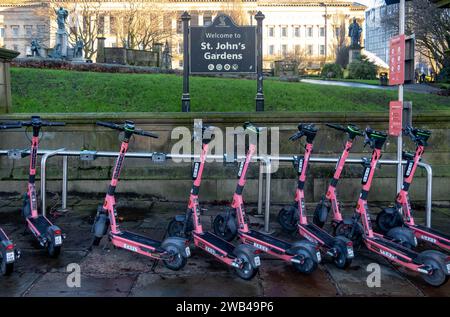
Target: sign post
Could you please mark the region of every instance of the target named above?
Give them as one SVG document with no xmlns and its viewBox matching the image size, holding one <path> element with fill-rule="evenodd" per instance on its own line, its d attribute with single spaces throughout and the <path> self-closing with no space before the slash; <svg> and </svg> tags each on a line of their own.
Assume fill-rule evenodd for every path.
<svg viewBox="0 0 450 317">
<path fill-rule="evenodd" d="M 189 22 L 191 18 L 188 12 L 185 11 L 181 17 L 183 24 L 183 83 L 182 106 L 182 112 L 190 112 L 190 103 L 189 82 L 189 63 L 190 59 L 189 54 L 190 54 L 189 49 Z"/>
</svg>

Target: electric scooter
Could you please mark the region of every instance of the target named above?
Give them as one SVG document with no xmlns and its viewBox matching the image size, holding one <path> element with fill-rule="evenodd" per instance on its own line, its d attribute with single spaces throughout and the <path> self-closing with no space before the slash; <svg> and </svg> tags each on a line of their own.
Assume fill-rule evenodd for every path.
<svg viewBox="0 0 450 317">
<path fill-rule="evenodd" d="M 190 255 L 190 250 L 187 240 L 177 237 L 170 237 L 161 242 L 141 235 L 120 229 L 116 219 L 117 215 L 116 204 L 114 195 L 118 184 L 119 176 L 123 167 L 125 156 L 127 152 L 130 140 L 133 135 L 137 135 L 155 138 L 159 138 L 156 134 L 135 128 L 134 121 L 126 121 L 123 125 L 106 122 L 96 122 L 98 126 L 106 127 L 123 132 L 123 136 L 120 150 L 114 168 L 112 177 L 103 205 L 99 206 L 93 227 L 94 238 L 93 245 L 99 245 L 101 238 L 107 233 L 108 227 L 110 228 L 109 239 L 115 247 L 124 249 L 158 260 L 162 260 L 166 267 L 172 270 L 179 270 L 185 266 Z"/>
<path fill-rule="evenodd" d="M 250 142 L 245 161 L 241 162 L 238 174 L 238 183 L 234 193 L 231 208 L 226 213 L 222 213 L 216 216 L 213 225 L 215 233 L 228 241 L 233 240 L 237 235 L 242 243 L 253 246 L 258 249 L 273 256 L 292 264 L 300 272 L 307 274 L 311 274 L 317 267 L 321 260 L 321 255 L 316 245 L 306 240 L 302 240 L 291 243 L 275 238 L 267 234 L 257 231 L 249 229 L 246 218 L 242 193 L 246 182 L 246 174 L 253 155 L 256 150 L 256 144 L 252 143 L 253 138 L 250 138 Z M 262 130 L 247 121 L 244 125 L 244 132 L 253 133 L 258 136 Z"/>
<path fill-rule="evenodd" d="M 57 126 L 63 126 L 66 124 L 62 122 L 56 122 L 44 121 L 38 116 L 32 116 L 30 121 L 23 121 L 19 123 L 23 127 L 32 127 L 32 134 L 30 154 L 27 153 L 22 153 L 22 157 L 30 155 L 29 176 L 27 190 L 27 192 L 24 196 L 24 200 L 22 210 L 22 215 L 26 222 L 27 229 L 31 232 L 38 242 L 40 247 L 46 248 L 48 255 L 55 258 L 59 256 L 65 235 L 62 232 L 61 228 L 53 224 L 48 218 L 43 215 L 38 213 L 38 202 L 35 185 L 36 169 L 37 155 L 39 144 L 39 134 L 42 128 L 42 127 Z"/>
<path fill-rule="evenodd" d="M 405 228 L 399 227 L 394 228 L 391 230 L 400 229 L 393 233 L 393 238 L 387 238 L 380 234 L 373 232 L 370 218 L 368 212 L 368 204 L 367 200 L 376 167 L 381 155 L 381 149 L 385 142 L 387 137 L 386 133 L 367 128 L 365 131 L 365 144 L 369 144 L 372 149 L 372 156 L 370 160 L 366 159 L 364 165 L 364 170 L 362 178 L 362 189 L 357 204 L 356 210 L 351 220 L 345 220 L 338 225 L 336 229 L 336 234 L 345 236 L 354 241 L 361 239 L 369 251 L 373 252 L 380 255 L 393 262 L 406 268 L 420 273 L 425 282 L 435 287 L 440 286 L 446 283 L 450 274 L 450 257 L 436 250 L 428 250 L 418 253 L 394 241 L 398 239 L 397 235 L 402 235 Z"/>
<path fill-rule="evenodd" d="M 334 124 L 326 124 L 327 126 L 347 134 L 348 138 L 343 151 L 337 162 L 334 173 L 329 185 L 325 196 L 323 196 L 321 201 L 316 207 L 313 218 L 313 223 L 319 227 L 322 228 L 326 222 L 331 208 L 333 214 L 332 227 L 335 229 L 339 223 L 343 221 L 340 209 L 339 202 L 337 198 L 336 187 L 341 176 L 346 160 L 353 145 L 354 140 L 358 136 L 364 136 L 364 135 L 357 126 L 350 124 L 345 126 Z"/>
<path fill-rule="evenodd" d="M 413 231 L 416 238 L 437 246 L 447 251 L 450 251 L 450 237 L 449 235 L 422 225 L 416 224 L 413 215 L 409 199 L 408 191 L 414 177 L 418 164 L 421 160 L 425 148 L 428 144 L 427 141 L 431 135 L 431 131 L 411 127 L 407 127 L 404 131 L 412 140 L 416 145 L 415 153 L 403 152 L 403 158 L 407 163 L 404 173 L 404 178 L 403 185 L 396 198 L 395 206 L 383 209 L 378 215 L 376 220 L 377 226 L 382 233 L 389 233 L 392 228 L 403 226 Z"/>
<path fill-rule="evenodd" d="M 16 260 L 20 257 L 20 252 L 13 243 L 8 237 L 4 230 L 0 227 L 0 247 L 1 269 L 1 274 L 5 276 L 11 275 L 14 269 L 14 264 Z M 0 123 L 0 129 L 9 129 L 20 128 L 23 126 L 19 123 Z"/>
<path fill-rule="evenodd" d="M 169 235 L 180 236 L 187 236 L 191 238 L 196 246 L 210 254 L 223 263 L 234 268 L 237 275 L 244 280 L 251 280 L 257 273 L 260 265 L 259 250 L 247 245 L 240 245 L 236 247 L 218 236 L 210 232 L 205 232 L 200 222 L 200 209 L 198 197 L 205 163 L 208 151 L 208 145 L 212 139 L 213 127 L 204 125 L 194 129 L 194 141 L 202 141 L 202 150 L 200 156 L 200 161 L 194 162 L 193 175 L 193 183 L 189 198 L 188 208 L 185 214 L 176 216 L 170 223 L 168 227 L 168 231 Z"/>
<path fill-rule="evenodd" d="M 315 244 L 319 246 L 321 252 L 332 257 L 335 264 L 338 268 L 344 269 L 349 267 L 354 257 L 353 242 L 342 236 L 338 236 L 334 237 L 324 230 L 312 223 L 308 223 L 305 204 L 304 193 L 304 188 L 309 161 L 313 148 L 313 142 L 318 130 L 314 124 L 298 124 L 298 130 L 300 130 L 288 139 L 292 141 L 299 140 L 304 136 L 306 137 L 305 153 L 304 156 L 294 156 L 294 168 L 296 168 L 298 175 L 298 179 L 294 205 L 281 209 L 278 216 L 278 220 L 282 227 L 289 232 L 293 232 L 297 229 L 300 235 Z"/>
</svg>

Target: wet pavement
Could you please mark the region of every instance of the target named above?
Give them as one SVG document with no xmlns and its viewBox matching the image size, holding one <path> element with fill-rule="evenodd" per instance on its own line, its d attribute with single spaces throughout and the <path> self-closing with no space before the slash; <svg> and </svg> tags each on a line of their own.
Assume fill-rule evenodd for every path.
<svg viewBox="0 0 450 317">
<path fill-rule="evenodd" d="M 49 259 L 44 250 L 34 248 L 32 236 L 24 232 L 19 210 L 20 199 L 8 197 L 8 204 L 3 204 L 0 220 L 2 227 L 22 251 L 22 256 L 18 261 L 12 276 L 0 278 L 0 296 L 292 296 L 450 296 L 450 282 L 439 288 L 428 287 L 417 274 L 395 266 L 383 258 L 369 252 L 365 249 L 356 250 L 357 255 L 351 266 L 345 270 L 337 269 L 327 257 L 315 272 L 309 276 L 298 273 L 291 265 L 262 254 L 262 265 L 258 274 L 252 281 L 244 281 L 237 277 L 232 270 L 202 251 L 192 248 L 192 255 L 184 269 L 176 272 L 168 270 L 164 265 L 148 258 L 122 249 L 116 249 L 104 238 L 99 247 L 91 247 L 91 226 L 99 199 L 70 198 L 70 210 L 53 220 L 68 235 L 59 259 Z M 173 215 L 184 212 L 186 204 L 154 201 L 147 201 L 142 198 L 135 197 L 128 200 L 119 197 L 117 206 L 121 227 L 158 239 L 164 239 L 166 226 Z M 433 222 L 437 229 L 450 231 L 449 208 L 435 208 L 433 214 Z M 203 227 L 208 230 L 216 213 L 225 209 L 225 205 L 208 206 L 202 218 Z M 369 287 L 367 283 L 373 263 L 378 263 L 380 271 L 380 287 Z M 80 267 L 80 287 L 68 287 L 74 279 L 67 267 L 74 263 Z M 255 206 L 247 206 L 253 229 L 262 229 L 262 218 L 254 215 Z M 271 225 L 275 236 L 292 241 L 298 237 L 284 234 L 273 218 Z M 418 210 L 417 219 L 422 222 L 424 214 Z M 272 211 L 278 210 L 279 206 L 274 205 Z M 307 206 L 312 211 L 314 206 Z"/>
</svg>

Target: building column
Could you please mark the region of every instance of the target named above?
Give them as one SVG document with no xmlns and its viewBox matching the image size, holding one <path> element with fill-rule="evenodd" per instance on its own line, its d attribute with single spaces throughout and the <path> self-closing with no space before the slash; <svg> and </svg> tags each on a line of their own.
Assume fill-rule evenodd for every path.
<svg viewBox="0 0 450 317">
<path fill-rule="evenodd" d="M 11 111 L 12 102 L 11 97 L 11 89 L 10 68 L 10 63 L 13 58 L 17 57 L 21 53 L 14 51 L 0 48 L 0 113 L 7 113 Z"/>
</svg>

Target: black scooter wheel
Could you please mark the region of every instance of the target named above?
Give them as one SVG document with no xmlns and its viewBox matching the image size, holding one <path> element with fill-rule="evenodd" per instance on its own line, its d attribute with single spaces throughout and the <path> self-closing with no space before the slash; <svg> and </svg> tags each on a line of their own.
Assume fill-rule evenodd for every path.
<svg viewBox="0 0 450 317">
<path fill-rule="evenodd" d="M 333 260 L 333 261 L 337 268 L 341 269 L 345 269 L 349 267 L 350 266 L 352 262 L 352 258 L 349 258 L 346 244 L 342 241 L 341 240 L 337 240 L 334 245 L 333 247 L 334 247 L 337 253 Z"/>
<path fill-rule="evenodd" d="M 1 268 L 1 272 L 3 276 L 7 276 L 11 275 L 14 269 L 14 263 L 7 263 L 5 258 L 2 258 Z"/>
<path fill-rule="evenodd" d="M 438 287 L 444 284 L 448 281 L 449 277 L 446 273 L 447 272 L 445 263 L 444 259 L 445 255 L 437 251 L 433 250 L 429 250 L 422 252 L 419 256 L 423 264 L 431 267 L 433 271 L 429 274 L 421 273 L 421 275 L 425 282 L 434 287 Z"/>
<path fill-rule="evenodd" d="M 187 258 L 186 258 L 181 254 L 176 246 L 172 244 L 167 244 L 169 245 L 165 246 L 165 250 L 170 254 L 170 258 L 166 260 L 163 260 L 164 265 L 171 270 L 176 271 L 180 270 L 181 269 L 185 266 L 187 262 Z"/>
<path fill-rule="evenodd" d="M 215 234 L 220 237 L 226 241 L 230 242 L 231 241 L 236 237 L 237 233 L 238 232 L 234 232 L 229 228 L 227 222 L 226 224 L 226 219 L 222 214 L 218 214 L 214 219 L 213 224 L 213 229 Z M 232 217 L 231 214 L 230 217 Z M 234 221 L 233 218 L 232 221 Z"/>
<path fill-rule="evenodd" d="M 339 223 L 335 228 L 335 236 L 342 236 L 352 241 L 353 243 L 354 248 L 359 248 L 362 244 L 362 240 L 363 242 L 362 236 L 363 232 L 359 226 L 353 230 L 353 223 L 349 224 L 344 222 Z"/>
<path fill-rule="evenodd" d="M 329 212 L 329 208 L 322 203 L 319 203 L 316 207 L 313 217 L 313 223 L 319 227 L 322 228 L 325 224 Z"/>
<path fill-rule="evenodd" d="M 57 258 L 60 254 L 61 250 L 61 246 L 56 246 L 53 241 L 52 239 L 48 244 L 47 247 L 47 251 L 49 256 L 53 258 Z"/>
<path fill-rule="evenodd" d="M 246 280 L 250 280 L 257 274 L 258 270 L 258 269 L 253 267 L 251 263 L 251 260 L 248 255 L 242 252 L 237 253 L 237 258 L 241 260 L 242 264 L 240 268 L 235 268 L 235 271 L 238 276 L 242 279 Z"/>
<path fill-rule="evenodd" d="M 384 210 L 383 210 L 377 215 L 376 220 L 377 227 L 381 233 L 385 234 L 391 229 L 402 225 L 402 220 L 400 214 L 396 211 L 392 212 L 394 213 L 389 213 Z"/>
<path fill-rule="evenodd" d="M 291 233 L 295 231 L 297 228 L 297 223 L 295 219 L 295 214 L 297 211 L 297 209 L 293 207 L 290 207 L 286 208 L 282 208 L 279 213 L 277 219 L 279 223 L 283 229 L 284 230 Z"/>
<path fill-rule="evenodd" d="M 179 221 L 178 222 L 175 218 L 171 220 L 168 226 L 167 232 L 169 237 L 185 237 L 185 233 L 183 232 L 184 224 L 183 222 Z"/>
<path fill-rule="evenodd" d="M 296 255 L 303 259 L 303 263 L 293 263 L 294 268 L 298 271 L 304 274 L 310 274 L 316 270 L 318 266 L 318 263 L 314 260 L 312 255 L 305 249 L 301 249 L 297 250 Z"/>
<path fill-rule="evenodd" d="M 28 218 L 31 214 L 31 208 L 28 195 L 26 194 L 24 194 L 24 199 L 22 209 L 22 215 L 24 219 Z"/>
</svg>

